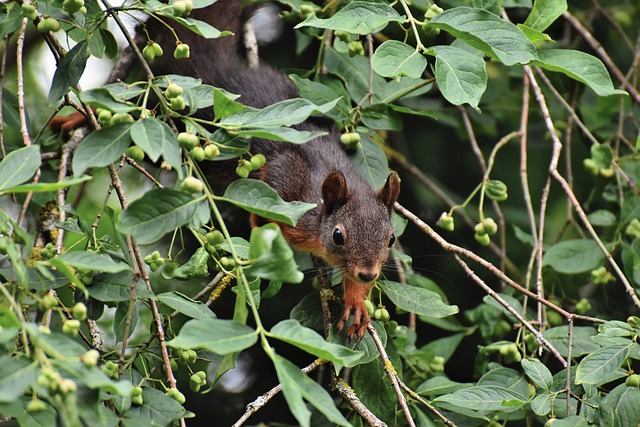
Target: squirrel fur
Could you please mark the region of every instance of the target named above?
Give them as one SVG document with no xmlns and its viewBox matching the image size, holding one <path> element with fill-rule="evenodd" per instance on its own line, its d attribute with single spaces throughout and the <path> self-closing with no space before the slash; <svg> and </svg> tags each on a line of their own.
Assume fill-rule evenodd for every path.
<svg viewBox="0 0 640 427">
<path fill-rule="evenodd" d="M 344 274 L 344 310 L 338 325 L 341 330 L 352 314 L 353 320 L 346 334 L 350 338 L 362 338 L 370 319 L 364 303 L 372 284 L 379 276 L 394 239 L 390 216 L 400 190 L 399 177 L 391 172 L 382 189 L 374 191 L 355 168 L 342 147 L 338 130 L 324 119 L 311 118 L 294 127 L 299 130 L 324 131 L 326 135 L 303 144 L 276 142 L 254 138 L 251 142 L 251 153 L 263 153 L 267 160 L 257 178 L 269 184 L 286 201 L 300 201 L 317 204 L 315 208 L 304 214 L 295 227 L 279 224 L 286 240 L 297 250 L 310 253 L 321 258 Z M 179 25 L 173 25 L 179 39 L 190 46 L 190 58 L 163 62 L 157 60 L 153 65 L 154 72 L 186 75 L 198 78 L 205 83 L 240 95 L 239 102 L 255 108 L 262 108 L 277 102 L 299 96 L 297 88 L 289 77 L 267 65 L 260 64 L 256 67 L 248 67 L 239 54 L 243 21 L 247 14 L 242 12 L 242 0 L 219 0 L 210 6 L 192 11 L 190 17 L 207 22 L 218 29 L 231 31 L 236 35 L 214 39 L 205 39 Z M 162 24 L 151 18 L 145 26 L 152 39 L 166 46 L 173 44 L 175 39 Z M 265 221 L 253 215 L 251 222 L 254 227 Z M 202 110 L 198 114 L 212 120 L 211 112 Z"/>
</svg>

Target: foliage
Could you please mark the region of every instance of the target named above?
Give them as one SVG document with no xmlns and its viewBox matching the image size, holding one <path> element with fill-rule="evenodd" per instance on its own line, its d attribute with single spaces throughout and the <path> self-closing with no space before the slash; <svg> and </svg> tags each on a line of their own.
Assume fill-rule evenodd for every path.
<svg viewBox="0 0 640 427">
<path fill-rule="evenodd" d="M 294 23 L 299 58 L 315 57 L 312 66 L 291 76 L 302 96 L 256 110 L 238 103 L 237 96 L 189 76 L 163 75 L 81 91 L 78 84 L 90 57 L 117 57 L 119 52 L 112 22 L 123 32 L 118 16 L 134 12 L 166 18 L 210 39 L 225 36 L 225 30 L 188 17 L 188 9 L 204 7 L 212 1 L 132 1 L 113 8 L 106 0 L 52 0 L 0 3 L 0 32 L 5 38 L 3 55 L 17 46 L 16 87 L 3 84 L 0 183 L 0 414 L 22 425 L 171 425 L 205 417 L 207 408 L 189 402 L 217 385 L 243 354 L 260 352 L 273 363 L 258 369 L 275 371 L 290 414 L 299 425 L 507 425 L 636 426 L 640 421 L 639 333 L 640 243 L 638 45 L 632 15 L 639 12 L 636 4 L 570 6 L 563 0 L 445 0 L 441 4 L 358 0 L 321 6 L 302 0 L 283 0 L 285 19 Z M 251 136 L 300 145 L 319 135 L 291 127 L 319 113 L 335 121 L 358 169 L 375 188 L 383 185 L 390 159 L 404 177 L 403 197 L 410 209 L 426 214 L 424 221 L 399 204 L 393 221 L 398 238 L 409 222 L 421 232 L 402 235 L 408 254 L 393 248 L 394 270 L 373 288 L 372 325 L 364 339 L 351 343 L 334 326 L 322 323 L 334 305 L 326 291 L 310 290 L 289 313 L 277 311 L 304 276 L 279 228 L 272 224 L 253 229 L 247 241 L 229 226 L 229 205 L 292 226 L 314 205 L 284 201 L 265 183 L 245 177 L 264 162 L 250 152 Z M 37 30 L 58 62 L 46 104 L 24 102 L 45 97 L 26 83 L 22 65 L 25 32 Z M 66 104 L 91 115 L 93 132 L 53 133 L 34 116 L 51 116 Z M 236 160 L 239 178 L 222 192 L 201 171 L 200 164 Z M 448 253 L 436 270 L 443 279 L 439 284 L 419 272 L 424 251 Z M 236 426 L 260 417 L 262 406 L 276 405 L 269 394 L 250 405 Z M 135 60 L 151 62 L 170 48 L 150 41 Z M 314 381 L 309 373 L 326 363 L 329 381 Z M 177 61 L 189 55 L 189 46 L 178 42 L 173 54 Z M 214 108 L 213 121 L 195 118 L 194 111 Z M 486 296 L 464 295 L 473 282 Z M 51 33 L 60 29 L 68 53 Z M 439 224 L 446 240 L 426 223 Z M 293 346 L 305 356 L 288 357 Z"/>
</svg>

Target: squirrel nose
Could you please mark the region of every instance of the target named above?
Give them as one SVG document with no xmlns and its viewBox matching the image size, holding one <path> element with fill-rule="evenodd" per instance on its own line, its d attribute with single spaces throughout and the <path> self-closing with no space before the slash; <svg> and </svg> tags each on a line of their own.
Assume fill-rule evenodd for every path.
<svg viewBox="0 0 640 427">
<path fill-rule="evenodd" d="M 375 280 L 378 276 L 378 274 L 377 273 L 373 273 L 361 272 L 359 274 L 358 272 L 358 277 L 361 281 L 366 282 L 371 282 Z"/>
</svg>

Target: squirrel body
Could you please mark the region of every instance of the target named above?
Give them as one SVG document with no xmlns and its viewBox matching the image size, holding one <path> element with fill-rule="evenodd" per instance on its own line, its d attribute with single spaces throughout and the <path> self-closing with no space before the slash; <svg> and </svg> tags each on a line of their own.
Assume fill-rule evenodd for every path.
<svg viewBox="0 0 640 427">
<path fill-rule="evenodd" d="M 344 274 L 344 310 L 338 325 L 341 330 L 352 314 L 353 320 L 347 332 L 349 339 L 356 335 L 361 339 L 370 320 L 364 301 L 373 283 L 378 277 L 394 239 L 390 216 L 393 205 L 398 197 L 400 185 L 398 176 L 394 173 L 390 174 L 383 188 L 377 191 L 371 188 L 355 168 L 342 147 L 338 130 L 322 119 L 312 118 L 293 127 L 299 130 L 322 131 L 328 133 L 304 144 L 293 144 L 254 138 L 251 143 L 251 153 L 263 153 L 267 160 L 256 177 L 272 186 L 283 200 L 315 203 L 316 207 L 304 214 L 295 227 L 279 223 L 285 239 L 297 250 L 310 253 L 321 258 Z M 190 16 L 213 25 L 216 29 L 232 31 L 235 36 L 212 39 L 205 39 L 179 25 L 174 26 L 178 39 L 189 45 L 191 53 L 188 59 L 164 61 L 156 61 L 153 65 L 154 72 L 186 75 L 201 79 L 205 83 L 240 95 L 239 102 L 251 107 L 262 108 L 277 102 L 299 96 L 297 88 L 289 77 L 267 65 L 260 64 L 256 67 L 248 67 L 238 54 L 243 15 L 241 0 L 218 0 L 213 5 L 193 10 Z M 145 26 L 151 38 L 166 47 L 176 41 L 163 24 L 151 18 Z M 265 221 L 253 215 L 251 221 L 254 227 Z M 210 111 L 200 110 L 199 115 L 211 115 Z"/>
</svg>

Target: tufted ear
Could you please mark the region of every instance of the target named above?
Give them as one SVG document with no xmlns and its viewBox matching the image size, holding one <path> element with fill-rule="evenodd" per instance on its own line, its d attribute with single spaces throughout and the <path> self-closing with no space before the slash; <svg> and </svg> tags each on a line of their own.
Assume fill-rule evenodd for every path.
<svg viewBox="0 0 640 427">
<path fill-rule="evenodd" d="M 384 205 L 388 208 L 389 212 L 391 212 L 393 206 L 397 200 L 399 194 L 400 188 L 400 181 L 399 177 L 396 172 L 392 172 L 388 177 L 383 188 L 378 192 L 378 197 Z"/>
<path fill-rule="evenodd" d="M 324 180 L 322 186 L 322 197 L 324 204 L 324 211 L 325 215 L 329 215 L 337 208 L 345 204 L 348 197 L 348 193 L 346 181 L 344 176 L 341 172 L 335 171 L 329 174 Z"/>
</svg>

